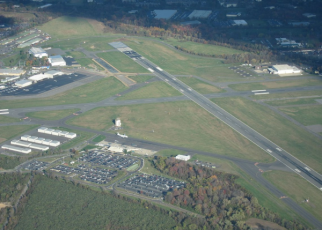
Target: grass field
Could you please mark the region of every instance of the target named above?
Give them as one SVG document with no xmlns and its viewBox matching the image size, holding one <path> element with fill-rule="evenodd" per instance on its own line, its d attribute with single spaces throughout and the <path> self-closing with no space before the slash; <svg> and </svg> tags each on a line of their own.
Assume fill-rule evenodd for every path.
<svg viewBox="0 0 322 230">
<path fill-rule="evenodd" d="M 155 77 L 154 75 L 150 76 L 152 75 L 139 75 L 137 76 L 132 76 L 128 77 L 130 78 L 138 83 L 141 83 L 146 82 Z"/>
<path fill-rule="evenodd" d="M 68 142 L 61 145 L 60 147 L 63 149 L 69 149 L 74 147 L 79 144 L 80 144 L 85 141 L 86 141 L 94 136 L 94 134 L 93 133 L 89 133 L 84 131 L 75 130 L 62 127 L 58 127 L 57 129 L 64 131 L 72 132 L 77 134 L 77 137 L 68 141 Z"/>
<path fill-rule="evenodd" d="M 317 105 L 319 106 L 301 106 L 295 107 L 280 108 L 278 109 L 290 116 L 302 124 L 306 126 L 310 125 L 321 124 L 322 126 L 322 105 Z"/>
<path fill-rule="evenodd" d="M 322 145 L 321 141 L 311 134 L 306 132 L 301 128 L 269 109 L 254 102 L 241 98 L 220 98 L 212 100 L 227 111 L 235 116 L 260 133 L 286 150 L 294 156 L 301 160 L 316 170 L 322 173 L 322 157 L 321 153 Z"/>
<path fill-rule="evenodd" d="M 132 73 L 149 73 L 149 71 L 141 66 L 121 52 L 117 51 L 118 52 L 114 52 L 98 53 L 97 56 L 98 56 L 106 61 L 117 69 L 121 72 Z"/>
<path fill-rule="evenodd" d="M 5 115 L 1 115 L 0 118 L 0 123 L 8 123 L 19 122 L 20 120 L 21 119 L 10 117 Z"/>
<path fill-rule="evenodd" d="M 212 81 L 241 80 L 245 78 L 239 76 L 233 70 L 228 69 L 231 65 L 226 64 L 222 64 L 222 60 L 218 59 L 210 58 L 204 58 L 196 57 L 184 54 L 171 49 L 161 44 L 152 41 L 148 41 L 137 38 L 133 39 L 129 39 L 123 42 L 136 51 L 170 73 L 173 74 L 190 75 L 194 75 L 202 77 Z M 154 54 L 158 53 L 158 55 Z"/>
<path fill-rule="evenodd" d="M 129 93 L 117 98 L 117 100 L 132 100 L 137 99 L 152 98 L 165 97 L 178 96 L 182 95 L 181 93 L 170 86 L 164 82 L 152 82 L 145 86 Z"/>
<path fill-rule="evenodd" d="M 229 87 L 235 90 L 240 91 L 246 91 L 257 90 L 268 89 L 283 88 L 294 87 L 313 86 L 318 85 L 322 85 L 322 81 L 321 80 L 311 79 L 303 79 L 299 80 L 294 80 L 290 81 L 288 80 L 284 81 L 266 82 L 253 83 L 239 84 L 233 84 L 229 85 Z"/>
<path fill-rule="evenodd" d="M 185 155 L 185 152 L 180 150 L 172 149 L 166 149 L 158 151 L 155 155 L 167 157 L 173 157 L 173 156 L 175 157 L 177 155 Z"/>
<path fill-rule="evenodd" d="M 239 50 L 220 46 L 204 44 L 188 41 L 179 41 L 175 39 L 170 39 L 166 40 L 166 42 L 174 46 L 178 46 L 184 48 L 189 51 L 192 51 L 198 54 L 198 53 L 202 54 L 211 55 L 220 55 L 224 54 L 228 55 L 235 54 L 244 53 L 244 51 Z"/>
<path fill-rule="evenodd" d="M 311 104 L 315 104 L 317 103 L 316 99 L 322 99 L 321 97 L 315 97 L 313 98 L 305 98 L 297 99 L 279 100 L 265 101 L 265 103 L 273 106 L 277 106 L 294 105 Z"/>
<path fill-rule="evenodd" d="M 37 28 L 51 35 L 53 39 L 58 39 L 74 37 L 87 36 L 93 36 L 102 35 L 104 31 L 103 30 L 104 28 L 103 24 L 97 21 L 89 19 L 84 18 L 76 17 L 63 16 L 52 20 Z"/>
<path fill-rule="evenodd" d="M 284 192 L 287 196 L 291 198 L 297 203 L 308 211 L 312 213 L 316 218 L 322 221 L 322 200 L 321 191 L 299 176 L 297 174 L 293 173 L 277 171 L 269 171 L 271 172 L 266 172 L 262 175 L 279 189 Z M 306 199 L 309 199 L 309 203 L 305 202 Z"/>
<path fill-rule="evenodd" d="M 70 115 L 75 112 L 79 110 L 80 109 L 67 109 L 65 110 L 44 111 L 34 112 L 27 113 L 25 114 L 29 117 L 46 120 L 59 120 L 65 117 Z"/>
<path fill-rule="evenodd" d="M 0 143 L 1 143 L 7 140 L 22 134 L 28 131 L 37 127 L 37 125 L 13 125 L 11 126 L 0 126 Z"/>
<path fill-rule="evenodd" d="M 202 94 L 218 93 L 226 91 L 222 89 L 221 89 L 209 84 L 202 81 L 198 79 L 191 77 L 179 77 L 180 80 L 189 86 L 193 89 L 197 91 Z"/>
<path fill-rule="evenodd" d="M 206 151 L 243 158 L 264 162 L 273 161 L 271 157 L 263 151 L 204 110 L 192 102 L 172 102 L 170 103 L 146 104 L 139 105 L 99 108 L 95 109 L 67 121 L 68 124 L 80 126 L 98 130 L 105 130 L 113 124 L 113 119 L 121 116 L 122 120 L 123 131 L 131 137 L 166 143 L 168 144 Z"/>
<path fill-rule="evenodd" d="M 95 63 L 92 59 L 88 58 L 76 58 L 75 60 L 83 67 L 91 69 L 102 70 L 104 70 L 101 66 Z"/>
<path fill-rule="evenodd" d="M 38 107 L 45 106 L 56 105 L 94 102 L 102 100 L 116 94 L 117 93 L 126 89 L 126 87 L 119 81 L 113 77 L 104 78 L 82 86 L 73 89 L 56 95 L 51 97 L 42 98 L 36 99 L 27 99 L 9 100 L 5 100 L 1 101 L 0 109 L 15 108 Z"/>
<path fill-rule="evenodd" d="M 266 95 L 250 96 L 251 98 L 258 99 L 272 99 L 279 98 L 283 99 L 284 98 L 295 97 L 312 96 L 321 96 L 322 94 L 322 90 L 314 90 L 310 91 L 299 91 L 295 92 L 279 93 L 270 94 Z"/>
<path fill-rule="evenodd" d="M 70 51 L 65 53 L 69 56 L 71 56 L 75 59 L 79 58 L 83 58 L 87 56 L 83 53 L 78 51 Z"/>
<path fill-rule="evenodd" d="M 102 141 L 105 140 L 106 137 L 104 135 L 100 135 L 96 137 L 92 140 L 92 141 L 97 143 Z"/>
</svg>

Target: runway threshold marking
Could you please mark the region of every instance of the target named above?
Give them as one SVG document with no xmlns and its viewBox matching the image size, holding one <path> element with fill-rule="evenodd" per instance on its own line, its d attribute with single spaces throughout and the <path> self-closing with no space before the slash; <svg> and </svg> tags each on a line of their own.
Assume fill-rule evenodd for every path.
<svg viewBox="0 0 322 230">
<path fill-rule="evenodd" d="M 304 167 L 307 171 L 311 171 L 308 167 Z"/>
<path fill-rule="evenodd" d="M 276 148 L 277 150 L 281 152 L 282 150 L 280 148 Z"/>
<path fill-rule="evenodd" d="M 267 152 L 271 153 L 273 152 L 269 149 L 266 149 Z"/>
<path fill-rule="evenodd" d="M 295 169 L 296 172 L 300 173 L 301 171 L 299 169 Z"/>
</svg>

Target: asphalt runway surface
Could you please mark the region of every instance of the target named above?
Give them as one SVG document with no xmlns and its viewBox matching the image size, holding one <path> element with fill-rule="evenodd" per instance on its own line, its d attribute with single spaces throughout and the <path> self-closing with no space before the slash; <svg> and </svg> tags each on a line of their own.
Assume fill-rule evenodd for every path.
<svg viewBox="0 0 322 230">
<path fill-rule="evenodd" d="M 90 76 L 82 74 L 76 73 L 75 74 L 67 75 L 56 76 L 55 75 L 53 79 L 45 79 L 29 86 L 23 88 L 9 87 L 5 89 L 0 91 L 0 95 L 3 96 L 24 96 L 29 95 L 40 94 L 45 92 L 68 84 L 88 77 Z"/>
</svg>

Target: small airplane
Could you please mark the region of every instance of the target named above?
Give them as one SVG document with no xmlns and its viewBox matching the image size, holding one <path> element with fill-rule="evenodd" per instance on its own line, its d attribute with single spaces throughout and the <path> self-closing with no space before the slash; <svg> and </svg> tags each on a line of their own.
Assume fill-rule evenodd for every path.
<svg viewBox="0 0 322 230">
<path fill-rule="evenodd" d="M 128 136 L 124 134 L 121 134 L 117 133 L 117 135 L 123 138 L 128 138 Z"/>
</svg>

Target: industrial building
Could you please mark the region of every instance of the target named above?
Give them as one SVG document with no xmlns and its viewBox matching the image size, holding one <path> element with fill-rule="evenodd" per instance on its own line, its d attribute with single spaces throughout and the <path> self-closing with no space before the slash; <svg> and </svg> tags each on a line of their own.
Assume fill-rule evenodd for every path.
<svg viewBox="0 0 322 230">
<path fill-rule="evenodd" d="M 35 38 L 33 39 L 32 39 L 27 42 L 23 43 L 19 45 L 18 44 L 18 48 L 24 48 L 40 42 L 41 41 L 43 40 L 40 38 Z"/>
<path fill-rule="evenodd" d="M 64 74 L 65 73 L 60 71 L 54 70 L 49 70 L 51 71 L 47 71 L 46 74 L 52 75 L 54 77 L 55 76 L 59 76 Z"/>
<path fill-rule="evenodd" d="M 40 127 L 39 129 L 38 127 L 38 132 L 41 133 L 42 133 L 58 136 L 62 136 L 67 138 L 72 139 L 78 136 L 77 135 L 76 133 L 73 133 L 65 131 L 57 130 L 44 127 Z"/>
<path fill-rule="evenodd" d="M 49 148 L 48 146 L 40 145 L 32 143 L 19 140 L 12 140 L 11 143 L 13 145 L 17 145 L 19 146 L 31 148 L 39 150 L 44 151 L 48 150 Z"/>
<path fill-rule="evenodd" d="M 0 69 L 0 75 L 9 76 L 19 76 L 25 73 L 25 70 L 21 69 Z"/>
<path fill-rule="evenodd" d="M 177 10 L 155 10 L 150 13 L 154 16 L 155 19 L 169 19 L 174 16 L 177 12 Z"/>
<path fill-rule="evenodd" d="M 12 77 L 6 77 L 5 79 L 1 79 L 1 82 L 4 83 L 10 82 L 16 80 L 20 78 L 20 76 L 16 76 Z"/>
<path fill-rule="evenodd" d="M 191 19 L 204 19 L 209 17 L 209 15 L 213 12 L 210 10 L 194 10 L 188 17 Z"/>
<path fill-rule="evenodd" d="M 291 40 L 286 38 L 275 38 L 276 41 L 278 46 L 285 47 L 299 47 L 303 45 L 301 43 L 297 43 L 295 40 Z"/>
<path fill-rule="evenodd" d="M 280 74 L 278 75 L 285 74 L 297 74 L 301 73 L 301 70 L 294 66 L 284 65 L 274 65 L 270 68 L 268 68 L 269 73 L 274 74 Z"/>
<path fill-rule="evenodd" d="M 177 155 L 175 158 L 179 160 L 187 161 L 191 159 L 191 156 L 189 155 Z"/>
<path fill-rule="evenodd" d="M 31 152 L 31 149 L 29 148 L 23 148 L 15 146 L 9 145 L 3 145 L 2 148 L 3 149 L 9 150 L 22 153 L 27 154 Z"/>
<path fill-rule="evenodd" d="M 20 88 L 23 88 L 28 86 L 32 84 L 32 81 L 24 79 L 16 82 L 15 81 L 15 85 Z"/>
<path fill-rule="evenodd" d="M 53 76 L 49 74 L 45 73 L 40 73 L 42 74 L 39 74 L 32 76 L 28 78 L 30 81 L 37 82 L 45 79 L 49 79 L 53 78 Z"/>
<path fill-rule="evenodd" d="M 44 57 L 48 57 L 48 54 L 41 48 L 37 47 L 33 47 L 29 50 L 29 54 L 33 55 L 35 57 L 40 58 Z"/>
<path fill-rule="evenodd" d="M 66 62 L 61 55 L 58 55 L 54 56 L 50 56 L 48 60 L 49 60 L 49 64 L 50 62 L 52 66 L 66 66 Z"/>
<path fill-rule="evenodd" d="M 43 138 L 34 136 L 27 135 L 23 135 L 22 137 L 21 135 L 21 140 L 26 141 L 37 143 L 45 145 L 47 145 L 55 147 L 59 146 L 61 144 L 60 141 L 59 141 L 48 139 Z"/>
</svg>

